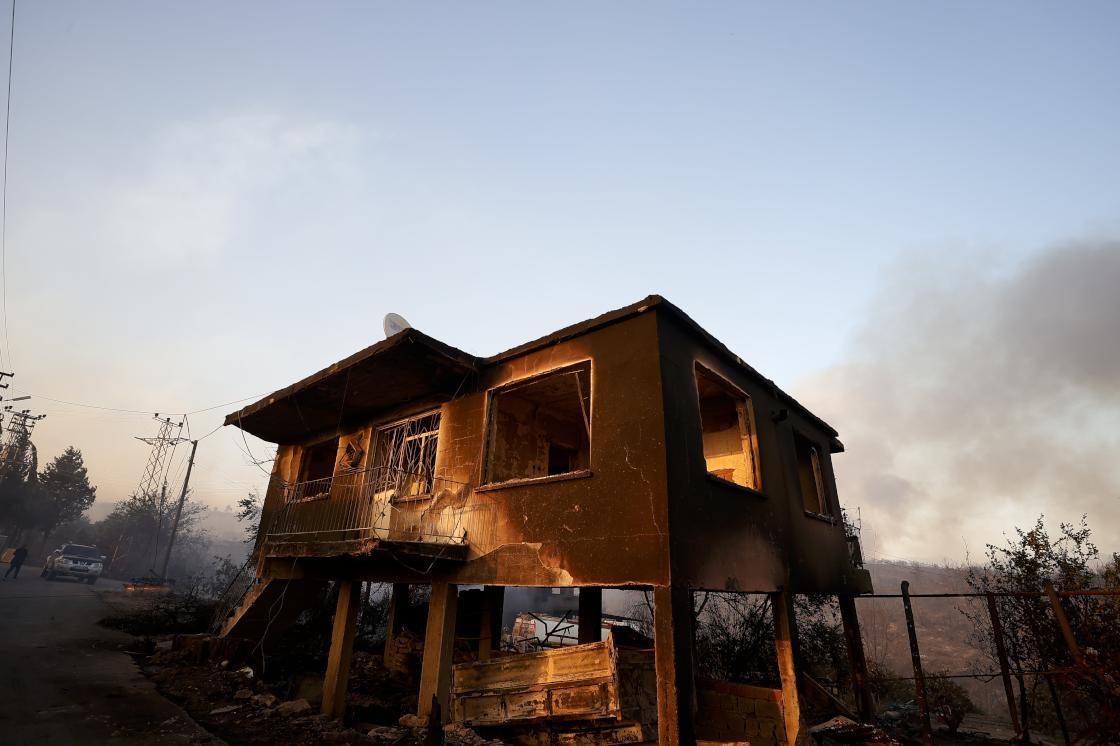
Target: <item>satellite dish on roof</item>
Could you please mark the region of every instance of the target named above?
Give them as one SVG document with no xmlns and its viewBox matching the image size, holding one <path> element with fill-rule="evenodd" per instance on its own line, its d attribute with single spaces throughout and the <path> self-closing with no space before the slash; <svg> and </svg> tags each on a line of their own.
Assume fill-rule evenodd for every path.
<svg viewBox="0 0 1120 746">
<path fill-rule="evenodd" d="M 389 313 L 384 317 L 383 326 L 384 332 L 387 338 L 406 330 L 412 328 L 408 321 L 401 316 L 395 313 Z"/>
</svg>

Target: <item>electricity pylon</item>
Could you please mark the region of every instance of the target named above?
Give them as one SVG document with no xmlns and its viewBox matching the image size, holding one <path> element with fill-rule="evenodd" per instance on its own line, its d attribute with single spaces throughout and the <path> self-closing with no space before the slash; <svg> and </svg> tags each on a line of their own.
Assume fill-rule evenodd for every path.
<svg viewBox="0 0 1120 746">
<path fill-rule="evenodd" d="M 169 417 L 161 418 L 157 412 L 154 417 L 161 424 L 157 436 L 150 438 L 135 436 L 141 441 L 151 446 L 151 451 L 138 488 L 137 494 L 142 501 L 155 509 L 157 518 L 155 534 L 152 547 L 154 566 L 166 507 L 166 493 L 167 487 L 165 474 L 176 445 L 187 440 L 178 435 L 183 425 L 183 421 L 175 422 Z"/>
<path fill-rule="evenodd" d="M 164 473 L 174 447 L 186 440 L 177 435 L 183 425 L 182 421 L 175 422 L 169 417 L 161 418 L 157 412 L 154 417 L 160 424 L 159 433 L 154 437 L 135 437 L 152 447 L 136 493 L 142 500 L 155 502 L 157 493 L 164 487 Z"/>
<path fill-rule="evenodd" d="M 13 476 L 32 478 L 37 469 L 37 452 L 31 440 L 31 435 L 37 422 L 45 418 L 46 414 L 32 415 L 28 409 L 11 413 L 9 422 L 0 451 L 0 476 L 6 477 Z M 11 411 L 7 406 L 4 411 Z"/>
</svg>

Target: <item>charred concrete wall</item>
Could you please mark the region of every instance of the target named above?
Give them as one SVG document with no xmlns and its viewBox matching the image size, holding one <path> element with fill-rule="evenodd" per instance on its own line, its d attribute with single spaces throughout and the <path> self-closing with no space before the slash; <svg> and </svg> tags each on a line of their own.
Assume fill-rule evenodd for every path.
<svg viewBox="0 0 1120 746">
<path fill-rule="evenodd" d="M 539 585 L 650 585 L 668 581 L 666 484 L 656 321 L 653 314 L 646 314 L 488 366 L 482 373 L 477 391 L 445 404 L 437 469 L 448 477 L 476 485 L 473 501 L 480 506 L 479 521 L 490 521 L 494 534 L 455 576 L 458 582 Z M 569 474 L 484 484 L 491 404 L 496 392 L 551 371 L 563 370 L 590 361 L 590 447 L 587 468 L 577 461 Z"/>
<path fill-rule="evenodd" d="M 831 435 L 823 426 L 783 399 L 771 382 L 749 371 L 729 354 L 704 340 L 675 315 L 658 313 L 666 429 L 666 455 L 669 485 L 672 572 L 674 581 L 697 589 L 772 592 L 784 586 L 799 592 L 839 592 L 851 588 L 858 579 L 850 566 L 829 454 Z M 697 363 L 749 397 L 758 452 L 759 489 L 752 489 L 711 475 L 705 459 L 702 421 L 697 389 Z M 817 445 L 830 519 L 807 514 L 801 498 L 793 433 L 797 432 Z"/>
</svg>

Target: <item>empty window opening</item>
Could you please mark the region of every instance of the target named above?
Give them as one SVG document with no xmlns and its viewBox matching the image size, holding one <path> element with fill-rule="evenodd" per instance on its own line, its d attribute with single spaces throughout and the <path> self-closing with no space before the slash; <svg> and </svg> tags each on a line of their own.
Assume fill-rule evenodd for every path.
<svg viewBox="0 0 1120 746">
<path fill-rule="evenodd" d="M 374 454 L 376 470 L 375 478 L 390 483 L 397 497 L 414 497 L 427 496 L 432 493 L 440 420 L 440 413 L 434 412 L 380 428 L 377 432 Z"/>
<path fill-rule="evenodd" d="M 819 515 L 828 515 L 827 505 L 821 466 L 820 450 L 813 442 L 798 433 L 794 434 L 799 482 L 804 508 L 807 512 Z"/>
<path fill-rule="evenodd" d="M 330 492 L 334 474 L 339 442 L 338 436 L 303 448 L 299 464 L 299 474 L 297 482 L 287 488 L 287 501 L 294 502 L 326 498 Z"/>
<path fill-rule="evenodd" d="M 716 477 L 756 490 L 761 489 L 758 461 L 757 441 L 753 411 L 749 397 L 710 371 L 698 365 L 695 369 L 702 427 L 703 450 L 707 471 Z"/>
<path fill-rule="evenodd" d="M 526 383 L 495 392 L 492 396 L 486 481 L 491 483 L 587 471 L 590 467 L 590 364 L 586 363 L 555 372 Z"/>
<path fill-rule="evenodd" d="M 338 449 L 339 439 L 336 437 L 304 448 L 301 460 L 300 476 L 299 481 L 304 482 L 329 479 L 333 476 Z"/>
</svg>

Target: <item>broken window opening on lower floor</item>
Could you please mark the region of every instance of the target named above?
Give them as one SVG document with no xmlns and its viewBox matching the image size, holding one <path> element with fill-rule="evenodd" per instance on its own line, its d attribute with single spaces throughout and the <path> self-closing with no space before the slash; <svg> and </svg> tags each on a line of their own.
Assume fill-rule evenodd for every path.
<svg viewBox="0 0 1120 746">
<path fill-rule="evenodd" d="M 491 396 L 485 482 L 494 483 L 583 472 L 590 468 L 590 427 L 591 395 L 590 362 L 556 371 L 494 392 Z"/>
<path fill-rule="evenodd" d="M 693 591 L 695 655 L 695 667 L 705 678 L 768 687 L 781 686 L 775 651 L 773 617 L 769 595 L 735 592 Z"/>
</svg>

